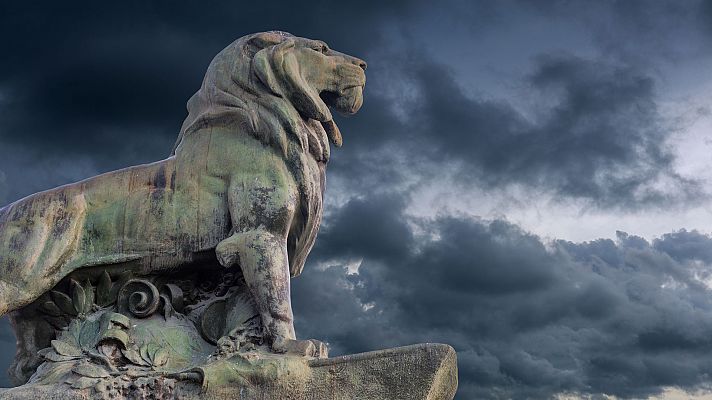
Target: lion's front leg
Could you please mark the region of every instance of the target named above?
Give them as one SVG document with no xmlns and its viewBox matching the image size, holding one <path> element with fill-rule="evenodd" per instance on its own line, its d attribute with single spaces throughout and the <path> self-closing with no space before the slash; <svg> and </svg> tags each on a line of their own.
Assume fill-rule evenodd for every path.
<svg viewBox="0 0 712 400">
<path fill-rule="evenodd" d="M 310 357 L 326 357 L 328 352 L 326 346 L 321 342 L 314 340 L 297 340 L 294 329 L 290 292 L 290 274 L 286 243 L 286 239 L 261 229 L 234 234 L 217 245 L 216 254 L 220 264 L 226 267 L 240 266 L 246 283 L 254 298 L 272 348 L 275 352 L 297 354 Z"/>
<path fill-rule="evenodd" d="M 228 267 L 239 265 L 242 270 L 245 281 L 253 295 L 261 315 L 263 324 L 268 334 L 273 340 L 282 339 L 295 339 L 293 320 L 290 297 L 290 279 L 286 245 L 285 241 L 273 234 L 263 230 L 254 230 L 242 233 L 237 233 L 219 243 L 216 249 L 216 254 L 221 265 Z"/>
</svg>

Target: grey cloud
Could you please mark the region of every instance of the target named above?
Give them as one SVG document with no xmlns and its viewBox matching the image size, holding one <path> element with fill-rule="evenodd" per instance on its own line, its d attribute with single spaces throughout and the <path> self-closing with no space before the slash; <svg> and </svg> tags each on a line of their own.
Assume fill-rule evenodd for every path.
<svg viewBox="0 0 712 400">
<path fill-rule="evenodd" d="M 709 54 L 709 18 L 709 0 L 692 0 L 683 2 L 672 0 L 658 0 L 653 2 L 642 0 L 619 1 L 613 0 L 604 0 L 595 2 L 577 1 L 540 1 L 520 0 L 515 2 L 520 9 L 524 10 L 532 16 L 558 21 L 566 20 L 585 26 L 601 56 L 645 67 L 658 64 L 662 62 L 675 64 L 681 60 Z"/>
<path fill-rule="evenodd" d="M 707 31 L 708 32 L 712 31 L 712 2 L 708 1 L 702 1 L 701 3 L 699 17 Z"/>
<path fill-rule="evenodd" d="M 17 39 L 0 44 L 0 51 L 8 57 L 0 68 L 0 87 L 4 98 L 0 112 L 0 146 L 18 149 L 28 163 L 60 158 L 84 160 L 97 172 L 165 158 L 185 114 L 185 101 L 195 91 L 211 56 L 240 34 L 277 27 L 302 35 L 327 39 L 337 49 L 359 55 L 379 54 L 370 63 L 369 86 L 382 89 L 373 93 L 367 89 L 365 106 L 358 118 L 342 118 L 346 146 L 332 161 L 333 174 L 367 187 L 403 182 L 405 174 L 431 177 L 447 163 L 460 165 L 461 182 L 495 187 L 515 183 L 548 190 L 563 198 L 580 198 L 605 208 L 688 202 L 702 196 L 698 183 L 678 177 L 672 167 L 674 159 L 663 143 L 675 127 L 659 115 L 654 80 L 643 66 L 618 65 L 568 54 L 541 55 L 522 83 L 547 102 L 558 101 L 555 108 L 537 110 L 537 121 L 528 120 L 504 98 L 494 100 L 470 96 L 450 70 L 417 46 L 418 26 L 409 16 L 429 11 L 426 2 L 362 2 L 358 6 L 326 4 L 250 4 L 249 14 L 240 3 L 220 2 L 198 11 L 190 4 L 130 2 L 119 6 L 91 3 L 60 6 L 49 2 L 40 14 L 16 3 L 6 3 L 0 17 L 0 34 Z M 461 15 L 493 15 L 496 22 L 515 10 L 522 19 L 534 9 L 517 2 L 475 6 L 455 1 L 451 12 Z M 40 186 L 23 184 L 36 178 L 29 172 L 14 176 L 16 169 L 7 161 L 0 163 L 10 182 L 5 199 L 10 200 L 30 193 Z M 74 174 L 57 170 L 35 177 L 48 183 L 44 188 L 67 182 L 60 177 Z M 675 197 L 648 187 L 662 177 L 673 183 Z M 566 14 L 571 7 L 553 3 L 536 12 Z M 404 122 L 397 115 L 394 99 L 401 101 L 412 121 Z M 404 43 L 388 50 L 394 35 L 403 35 Z M 497 29 L 484 18 L 474 18 L 470 23 Z M 403 88 L 417 92 L 415 98 L 398 95 Z M 661 12 L 641 12 L 641 18 Z M 384 32 L 383 25 L 396 27 Z"/>
<path fill-rule="evenodd" d="M 10 201 L 38 190 L 67 183 L 66 177 L 84 178 L 58 166 L 43 172 L 32 166 L 48 164 L 48 160 L 76 160 L 87 165 L 86 172 L 97 173 L 163 158 L 168 155 L 186 113 L 185 102 L 198 88 L 211 57 L 237 37 L 256 31 L 282 29 L 300 35 L 328 40 L 336 49 L 359 55 L 380 41 L 379 22 L 396 14 L 408 13 L 403 2 L 359 2 L 357 6 L 338 3 L 296 3 L 214 2 L 210 7 L 189 3 L 128 1 L 120 5 L 85 2 L 62 4 L 47 2 L 30 7 L 15 2 L 0 5 L 0 36 L 14 39 L 0 42 L 0 51 L 4 56 L 0 71 L 0 147 L 4 152 L 0 167 L 7 175 L 8 187 L 0 201 Z"/>
<path fill-rule="evenodd" d="M 358 197 L 328 214 L 308 268 L 293 284 L 299 335 L 328 339 L 337 355 L 430 340 L 451 343 L 459 350 L 461 379 L 459 398 L 544 398 L 561 391 L 643 397 L 671 384 L 690 389 L 703 382 L 712 370 L 709 359 L 712 304 L 709 291 L 695 278 L 708 279 L 712 238 L 696 231 L 679 231 L 650 242 L 621 232 L 616 240 L 546 243 L 511 223 L 449 216 L 418 220 L 403 212 L 409 200 L 403 193 L 375 194 L 394 187 L 407 189 L 409 183 L 455 174 L 460 182 L 493 189 L 513 183 L 535 190 L 549 190 L 563 199 L 581 198 L 601 207 L 666 206 L 700 199 L 701 186 L 676 175 L 673 156 L 664 143 L 676 127 L 660 115 L 657 76 L 648 60 L 653 51 L 694 35 L 691 20 L 712 22 L 711 2 L 674 3 L 602 2 L 601 12 L 581 13 L 582 2 L 534 2 L 522 12 L 520 2 L 498 2 L 474 12 L 467 2 L 456 2 L 460 23 L 476 25 L 473 35 L 506 23 L 510 10 L 518 11 L 523 24 L 533 10 L 572 19 L 574 14 L 591 15 L 591 28 L 611 28 L 612 36 L 598 36 L 600 59 L 586 58 L 576 53 L 546 53 L 531 62 L 530 71 L 518 82 L 543 104 L 534 121 L 521 113 L 508 98 L 486 98 L 470 94 L 454 72 L 420 48 L 387 45 L 399 39 L 382 36 L 381 25 L 392 26 L 388 34 L 413 38 L 428 34 L 406 17 L 415 11 L 448 13 L 448 4 L 395 2 L 250 2 L 248 14 L 244 3 L 217 2 L 208 7 L 189 2 L 47 3 L 31 8 L 17 1 L 0 4 L 0 36 L 13 39 L 0 43 L 0 171 L 5 173 L 5 186 L 0 181 L 0 202 L 111 169 L 166 157 L 185 113 L 185 101 L 197 88 L 211 56 L 244 33 L 277 28 L 328 41 L 335 49 L 369 57 L 367 97 L 359 116 L 340 119 L 346 145 L 331 160 L 329 180 L 345 182 L 346 193 Z M 0 366 L 8 364 L 15 344 L 4 319 L 0 323 Z M 671 197 L 648 186 L 661 177 L 671 181 L 679 193 Z M 675 17 L 656 31 L 668 5 Z M 350 274 L 346 264 L 359 263 L 359 274 Z M 400 106 L 412 120 L 399 119 Z"/>
<path fill-rule="evenodd" d="M 711 267 L 700 266 L 679 255 L 679 248 L 698 245 L 703 238 L 679 234 L 667 235 L 652 244 L 639 237 L 620 232 L 617 241 L 603 240 L 580 243 L 558 241 L 548 244 L 511 223 L 452 217 L 417 220 L 405 216 L 402 202 L 392 196 L 356 198 L 334 213 L 322 232 L 311 260 L 312 267 L 293 283 L 299 335 L 327 339 L 337 353 L 349 353 L 425 341 L 452 343 L 459 353 L 461 387 L 457 398 L 548 398 L 557 393 L 608 394 L 634 399 L 658 393 L 664 385 L 691 389 L 705 383 L 712 366 L 708 356 L 712 346 L 712 302 L 709 290 L 694 278 Z M 344 265 L 362 259 L 358 273 L 350 274 Z M 329 266 L 319 271 L 314 265 Z"/>
<path fill-rule="evenodd" d="M 712 239 L 707 235 L 694 230 L 690 231 L 684 229 L 673 233 L 669 233 L 654 241 L 655 248 L 666 253 L 679 262 L 693 261 L 697 260 L 707 264 L 712 264 Z"/>
<path fill-rule="evenodd" d="M 649 2 L 641 0 L 624 2 L 614 1 L 605 2 L 600 12 L 609 17 L 609 24 L 600 24 L 600 18 L 588 18 L 588 24 L 594 32 L 603 51 L 630 62 L 648 65 L 655 61 L 662 60 L 676 64 L 683 57 L 695 57 L 706 52 L 710 42 L 703 25 L 699 21 L 699 16 L 709 4 L 707 0 L 683 2 L 671 0 Z"/>
<path fill-rule="evenodd" d="M 6 174 L 2 171 L 0 171 L 0 203 L 4 204 L 7 194 L 7 189 Z"/>
<path fill-rule="evenodd" d="M 675 158 L 666 141 L 676 131 L 673 122 L 663 117 L 659 109 L 654 78 L 634 67 L 581 58 L 570 54 L 544 54 L 534 61 L 533 71 L 523 78 L 534 97 L 549 105 L 537 110 L 537 120 L 527 119 L 505 99 L 495 100 L 474 97 L 466 93 L 454 74 L 446 66 L 436 63 L 423 54 L 416 54 L 392 67 L 401 73 L 401 79 L 418 94 L 404 101 L 408 120 L 398 119 L 395 108 L 384 95 L 370 95 L 359 118 L 342 122 L 350 148 L 338 155 L 334 170 L 352 177 L 364 176 L 374 164 L 371 149 L 381 147 L 388 150 L 378 154 L 377 160 L 387 160 L 400 151 L 407 155 L 405 165 L 380 162 L 371 177 L 400 173 L 404 170 L 416 171 L 421 176 L 436 175 L 432 171 L 452 171 L 452 165 L 459 167 L 460 182 L 495 188 L 514 183 L 551 191 L 562 199 L 579 198 L 601 207 L 624 208 L 677 203 L 684 204 L 706 197 L 700 183 L 680 176 L 674 169 Z M 671 186 L 661 191 L 656 183 L 662 179 Z"/>
</svg>

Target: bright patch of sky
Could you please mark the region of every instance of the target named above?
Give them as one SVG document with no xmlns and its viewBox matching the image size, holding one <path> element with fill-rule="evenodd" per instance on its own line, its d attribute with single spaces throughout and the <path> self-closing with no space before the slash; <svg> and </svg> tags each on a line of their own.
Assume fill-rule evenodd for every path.
<svg viewBox="0 0 712 400">
<path fill-rule="evenodd" d="M 507 14 L 505 19 L 496 9 L 478 10 L 477 16 L 463 15 L 458 24 L 443 25 L 441 21 L 453 21 L 431 10 L 427 14 L 415 14 L 417 32 L 390 28 L 396 41 L 409 39 L 424 47 L 427 54 L 447 65 L 470 96 L 507 100 L 526 118 L 535 121 L 548 103 L 539 96 L 535 99 L 523 83 L 537 55 L 559 51 L 585 58 L 598 59 L 607 54 L 613 63 L 640 63 L 640 59 L 627 57 L 627 52 L 634 43 L 611 44 L 608 37 L 589 22 L 564 15 L 536 14 L 528 10 Z M 420 187 L 409 210 L 415 216 L 433 216 L 439 213 L 456 213 L 491 219 L 505 219 L 545 238 L 581 241 L 616 237 L 616 231 L 621 230 L 650 239 L 666 233 L 683 229 L 712 233 L 712 202 L 642 211 L 600 210 L 583 201 L 557 201 L 548 193 L 513 187 L 491 191 L 459 187 L 449 180 L 440 179 Z M 712 187 L 712 108 L 712 80 L 708 78 L 712 67 L 712 57 L 704 57 L 695 42 L 687 41 L 688 45 L 662 52 L 657 60 L 653 55 L 645 72 L 655 79 L 657 102 L 663 115 L 673 121 L 677 131 L 670 136 L 669 144 L 676 156 L 675 171 L 684 177 L 702 181 L 705 188 Z M 636 27 L 620 27 L 620 21 L 611 20 L 607 29 L 624 29 L 634 31 Z M 665 28 L 672 34 L 690 34 L 671 25 Z M 685 53 L 687 57 L 677 59 L 669 55 L 679 51 Z M 608 11 L 592 5 L 590 11 L 603 14 Z M 667 182 L 661 181 L 655 184 L 665 188 Z M 654 42 L 640 45 L 653 47 Z"/>
</svg>

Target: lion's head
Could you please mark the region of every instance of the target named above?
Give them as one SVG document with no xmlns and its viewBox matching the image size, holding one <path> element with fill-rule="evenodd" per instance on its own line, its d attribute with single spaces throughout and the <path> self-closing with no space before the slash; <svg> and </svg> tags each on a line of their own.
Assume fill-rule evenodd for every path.
<svg viewBox="0 0 712 400">
<path fill-rule="evenodd" d="M 201 88 L 188 102 L 189 114 L 184 123 L 174 151 L 178 148 L 185 137 L 200 128 L 217 124 L 238 124 L 262 140 L 286 150 L 285 138 L 276 134 L 284 131 L 299 141 L 300 145 L 320 159 L 328 159 L 330 141 L 338 147 L 342 144 L 341 134 L 333 119 L 330 108 L 345 114 L 354 114 L 362 106 L 366 64 L 363 60 L 332 50 L 322 41 L 297 37 L 284 32 L 272 31 L 249 35 L 238 39 L 218 54 L 210 64 Z"/>
</svg>

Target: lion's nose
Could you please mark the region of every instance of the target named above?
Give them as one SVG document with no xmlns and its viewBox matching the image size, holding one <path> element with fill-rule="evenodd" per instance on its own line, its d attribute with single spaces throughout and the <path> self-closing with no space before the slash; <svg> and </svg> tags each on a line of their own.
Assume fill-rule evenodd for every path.
<svg viewBox="0 0 712 400">
<path fill-rule="evenodd" d="M 356 59 L 355 62 L 356 66 L 357 65 L 365 71 L 367 68 L 367 63 L 364 61 L 360 59 Z"/>
</svg>

